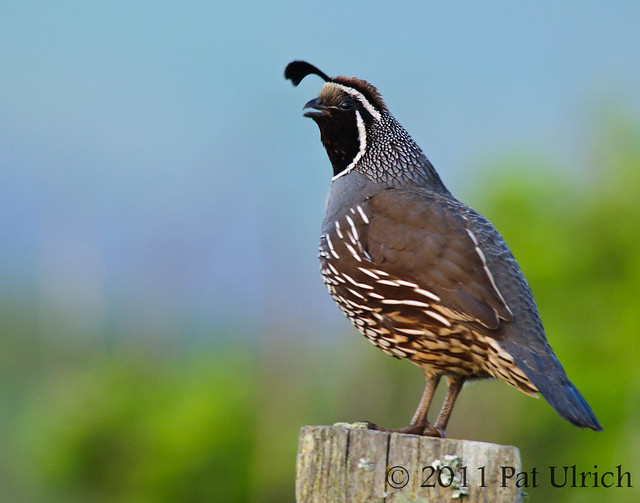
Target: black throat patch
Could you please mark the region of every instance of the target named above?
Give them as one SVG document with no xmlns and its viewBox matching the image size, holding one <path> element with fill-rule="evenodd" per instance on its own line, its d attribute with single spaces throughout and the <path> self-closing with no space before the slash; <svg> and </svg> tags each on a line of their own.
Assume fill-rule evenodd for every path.
<svg viewBox="0 0 640 503">
<path fill-rule="evenodd" d="M 329 112 L 312 118 L 318 125 L 321 135 L 321 140 L 325 148 L 333 168 L 334 177 L 345 171 L 354 161 L 360 152 L 361 142 L 366 140 L 360 137 L 360 131 L 358 127 L 357 112 L 349 113 L 330 111 Z"/>
</svg>

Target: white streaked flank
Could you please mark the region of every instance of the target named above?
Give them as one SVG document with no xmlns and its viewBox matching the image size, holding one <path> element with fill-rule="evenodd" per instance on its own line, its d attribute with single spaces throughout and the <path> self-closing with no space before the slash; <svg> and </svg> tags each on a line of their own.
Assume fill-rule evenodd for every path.
<svg viewBox="0 0 640 503">
<path fill-rule="evenodd" d="M 424 303 L 419 301 L 411 300 L 386 299 L 385 299 L 381 301 L 383 304 L 394 305 L 400 305 L 416 307 L 422 308 L 426 308 L 430 307 L 430 304 Z"/>
<path fill-rule="evenodd" d="M 437 320 L 446 326 L 450 328 L 451 324 L 446 318 L 439 314 L 433 311 L 429 310 L 425 310 L 424 312 L 428 315 Z"/>
<path fill-rule="evenodd" d="M 363 261 L 362 260 L 361 257 L 357 254 L 356 250 L 348 243 L 344 242 L 345 245 L 353 257 L 359 262 Z"/>
<path fill-rule="evenodd" d="M 330 251 L 334 258 L 338 260 L 340 259 L 339 255 L 337 254 L 330 239 L 329 234 L 325 234 L 325 238 L 329 246 Z"/>
<path fill-rule="evenodd" d="M 440 297 L 439 297 L 431 292 L 420 288 L 416 288 L 413 290 L 417 293 L 432 299 L 433 300 L 437 302 L 441 301 Z"/>
<path fill-rule="evenodd" d="M 395 331 L 403 333 L 409 335 L 425 335 L 425 331 L 423 330 L 395 327 Z"/>
<path fill-rule="evenodd" d="M 365 224 L 369 224 L 369 220 L 367 216 L 361 207 L 361 206 L 358 205 L 357 208 L 358 211 L 361 216 L 361 217 Z"/>
<path fill-rule="evenodd" d="M 347 290 L 352 294 L 357 297 L 362 299 L 365 300 L 365 297 L 355 290 L 348 287 L 347 286 Z"/>
<path fill-rule="evenodd" d="M 396 280 L 396 282 L 400 285 L 406 286 L 409 287 L 414 288 L 418 287 L 418 284 L 400 279 Z"/>
<path fill-rule="evenodd" d="M 375 279 L 379 279 L 379 276 L 372 271 L 368 269 L 362 267 L 358 267 L 359 270 L 365 274 Z"/>
<path fill-rule="evenodd" d="M 374 287 L 368 284 L 362 283 L 356 281 L 348 275 L 344 273 L 343 272 L 342 276 L 355 286 L 356 286 L 363 289 L 370 290 L 374 288 Z"/>
<path fill-rule="evenodd" d="M 430 304 L 414 300 L 403 300 L 402 303 L 404 305 L 416 307 L 422 307 L 420 308 L 430 307 Z"/>
<path fill-rule="evenodd" d="M 377 283 L 384 285 L 398 287 L 400 286 L 397 282 L 389 280 L 381 279 L 376 281 L 378 282 Z"/>
<path fill-rule="evenodd" d="M 342 273 L 341 276 L 343 277 L 349 282 L 357 286 L 358 283 L 352 278 L 348 274 L 344 273 Z"/>
<path fill-rule="evenodd" d="M 347 214 L 346 218 L 351 227 L 353 238 L 353 244 L 356 244 L 359 238 L 359 235 L 354 222 L 352 218 L 348 215 Z"/>
<path fill-rule="evenodd" d="M 344 239 L 344 237 L 341 230 L 339 221 L 335 221 L 335 226 L 336 232 L 338 236 L 340 239 Z"/>
</svg>

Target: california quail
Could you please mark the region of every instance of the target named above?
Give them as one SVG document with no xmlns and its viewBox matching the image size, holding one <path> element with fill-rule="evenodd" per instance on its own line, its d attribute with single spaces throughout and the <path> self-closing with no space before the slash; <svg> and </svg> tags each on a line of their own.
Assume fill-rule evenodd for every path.
<svg viewBox="0 0 640 503">
<path fill-rule="evenodd" d="M 488 220 L 452 196 L 421 149 L 390 113 L 376 88 L 364 80 L 340 76 L 331 78 L 307 62 L 293 61 L 285 68 L 285 75 L 296 87 L 304 77 L 313 73 L 326 81 L 317 97 L 305 104 L 305 116 L 313 119 L 320 129 L 321 139 L 334 170 L 326 206 L 319 251 L 323 281 L 340 309 L 367 339 L 392 357 L 406 358 L 423 369 L 427 385 L 410 425 L 397 431 L 443 436 L 455 401 L 465 379 L 499 378 L 527 394 L 541 393 L 558 414 L 574 425 L 598 431 L 602 429 L 590 407 L 565 374 L 546 337 L 530 288 L 503 238 Z M 427 422 L 427 411 L 442 376 L 447 378 L 448 390 L 440 412 L 433 426 Z"/>
</svg>

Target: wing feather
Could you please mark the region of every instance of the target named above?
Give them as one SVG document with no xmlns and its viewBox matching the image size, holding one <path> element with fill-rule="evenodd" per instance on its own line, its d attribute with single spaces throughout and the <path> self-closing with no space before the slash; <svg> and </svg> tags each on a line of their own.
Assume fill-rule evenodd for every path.
<svg viewBox="0 0 640 503">
<path fill-rule="evenodd" d="M 388 189 L 372 197 L 368 202 L 370 221 L 362 238 L 363 245 L 377 266 L 400 278 L 405 278 L 417 283 L 419 287 L 434 293 L 441 299 L 438 305 L 449 313 L 457 313 L 461 320 L 472 320 L 491 330 L 498 329 L 502 320 L 512 321 L 512 314 L 499 290 L 487 265 L 481 247 L 458 208 L 454 208 L 451 203 L 435 194 L 414 190 Z"/>
</svg>

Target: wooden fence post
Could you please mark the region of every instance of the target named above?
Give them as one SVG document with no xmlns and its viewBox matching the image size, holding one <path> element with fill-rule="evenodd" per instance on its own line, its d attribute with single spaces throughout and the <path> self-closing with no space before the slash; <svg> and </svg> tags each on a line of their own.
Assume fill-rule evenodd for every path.
<svg viewBox="0 0 640 503">
<path fill-rule="evenodd" d="M 376 431 L 360 428 L 356 425 L 339 424 L 332 426 L 305 426 L 300 429 L 296 471 L 296 499 L 297 503 L 414 502 L 434 502 L 459 501 L 463 503 L 487 502 L 498 503 L 522 502 L 522 494 L 517 482 L 521 469 L 519 452 L 516 447 L 464 440 L 442 439 Z"/>
</svg>

